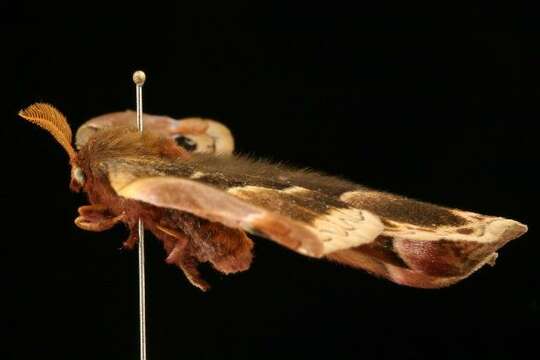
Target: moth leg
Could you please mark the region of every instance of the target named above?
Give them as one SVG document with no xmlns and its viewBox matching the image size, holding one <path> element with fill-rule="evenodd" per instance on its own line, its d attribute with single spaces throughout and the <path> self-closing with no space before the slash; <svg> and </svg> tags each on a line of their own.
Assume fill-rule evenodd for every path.
<svg viewBox="0 0 540 360">
<path fill-rule="evenodd" d="M 210 287 L 210 286 L 206 281 L 202 279 L 201 275 L 197 268 L 198 262 L 193 256 L 184 255 L 178 263 L 179 268 L 180 267 L 191 284 L 197 287 L 203 291 L 207 291 Z"/>
<path fill-rule="evenodd" d="M 177 264 L 181 259 L 183 255 L 184 250 L 188 243 L 188 238 L 184 234 L 174 230 L 157 225 L 156 228 L 164 235 L 159 237 L 165 242 L 165 248 L 168 254 L 166 261 L 169 264 Z"/>
<path fill-rule="evenodd" d="M 180 267 L 191 284 L 204 291 L 208 290 L 210 286 L 206 281 L 202 279 L 201 275 L 197 268 L 198 262 L 193 256 L 186 254 L 185 250 L 190 239 L 184 234 L 175 230 L 174 230 L 157 225 L 156 227 L 159 232 L 156 236 L 163 240 L 165 249 L 168 254 L 166 261 L 169 264 L 175 264 Z"/>
<path fill-rule="evenodd" d="M 129 230 L 130 232 L 127 240 L 123 242 L 122 247 L 125 249 L 132 250 L 138 242 L 139 239 L 138 234 L 138 223 L 134 223 L 129 225 Z"/>
<path fill-rule="evenodd" d="M 75 225 L 84 230 L 98 232 L 107 230 L 111 228 L 116 224 L 125 219 L 125 215 L 123 214 L 117 216 L 113 216 L 104 205 L 98 205 L 87 205 L 79 207 L 78 210 L 79 216 L 74 220 Z"/>
</svg>

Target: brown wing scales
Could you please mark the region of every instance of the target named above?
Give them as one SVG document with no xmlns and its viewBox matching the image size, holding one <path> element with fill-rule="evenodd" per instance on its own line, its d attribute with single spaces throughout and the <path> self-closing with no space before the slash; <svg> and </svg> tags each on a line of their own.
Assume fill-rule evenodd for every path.
<svg viewBox="0 0 540 360">
<path fill-rule="evenodd" d="M 112 186 L 118 195 L 158 206 L 190 213 L 202 218 L 266 237 L 302 254 L 318 257 L 326 256 L 330 259 L 367 270 L 401 284 L 422 287 L 440 287 L 456 282 L 492 260 L 498 248 L 526 231 L 526 226 L 514 221 L 445 208 L 365 188 L 340 179 L 242 158 L 232 157 L 225 158 L 197 155 L 185 160 L 172 161 L 159 159 L 160 164 L 147 172 L 133 171 L 136 167 L 118 160 L 113 167 L 109 166 L 109 178 Z"/>
</svg>

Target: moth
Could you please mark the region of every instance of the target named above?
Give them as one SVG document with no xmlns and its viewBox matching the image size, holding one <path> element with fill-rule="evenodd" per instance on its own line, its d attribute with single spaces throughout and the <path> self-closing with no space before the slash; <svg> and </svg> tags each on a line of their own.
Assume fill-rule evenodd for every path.
<svg viewBox="0 0 540 360">
<path fill-rule="evenodd" d="M 135 129 L 135 112 L 112 113 L 92 119 L 79 128 L 76 137 L 76 150 L 72 146 L 72 133 L 64 115 L 47 103 L 36 103 L 21 111 L 21 117 L 45 129 L 63 146 L 69 157 L 71 168 L 70 188 L 74 191 L 85 191 L 90 204 L 79 207 L 75 225 L 87 231 L 104 231 L 119 223 L 125 224 L 130 233 L 123 247 L 132 248 L 137 244 L 137 222 L 141 217 L 146 228 L 162 241 L 167 255 L 166 262 L 180 267 L 189 281 L 203 291 L 210 287 L 198 270 L 198 264 L 208 262 L 218 271 L 227 274 L 248 270 L 252 261 L 253 242 L 248 234 L 270 239 L 291 250 L 306 256 L 325 259 L 360 269 L 398 284 L 421 288 L 438 288 L 451 285 L 467 277 L 486 264 L 493 265 L 499 248 L 528 231 L 526 226 L 513 220 L 438 206 L 376 190 L 345 180 L 311 171 L 296 169 L 234 154 L 234 140 L 230 131 L 222 124 L 212 120 L 194 118 L 178 120 L 162 116 L 145 115 L 145 131 L 141 134 Z"/>
</svg>

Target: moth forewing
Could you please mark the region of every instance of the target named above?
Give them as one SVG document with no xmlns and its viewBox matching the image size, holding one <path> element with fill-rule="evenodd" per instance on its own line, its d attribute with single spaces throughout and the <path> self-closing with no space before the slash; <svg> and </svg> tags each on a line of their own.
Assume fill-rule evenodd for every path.
<svg viewBox="0 0 540 360">
<path fill-rule="evenodd" d="M 514 221 L 445 208 L 365 188 L 343 180 L 235 156 L 224 159 L 195 155 L 185 162 L 173 162 L 164 168 L 160 176 L 134 178 L 134 174 L 122 176 L 133 180 L 130 184 L 116 187 L 117 194 L 157 206 L 190 213 L 202 218 L 266 237 L 302 254 L 317 257 L 326 256 L 330 259 L 367 270 L 401 284 L 420 287 L 438 287 L 448 285 L 466 277 L 494 257 L 495 251 L 507 242 L 526 231 L 526 227 Z"/>
</svg>

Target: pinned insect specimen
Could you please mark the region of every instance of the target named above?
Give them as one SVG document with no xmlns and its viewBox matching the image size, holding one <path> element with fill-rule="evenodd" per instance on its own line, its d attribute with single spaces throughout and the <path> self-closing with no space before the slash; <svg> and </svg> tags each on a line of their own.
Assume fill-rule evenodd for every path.
<svg viewBox="0 0 540 360">
<path fill-rule="evenodd" d="M 442 207 L 375 190 L 338 178 L 251 159 L 233 154 L 234 142 L 231 134 L 225 126 L 214 121 L 201 119 L 174 120 L 166 117 L 145 116 L 145 132 L 139 133 L 135 127 L 135 115 L 131 112 L 109 114 L 89 121 L 80 128 L 77 134 L 77 152 L 71 145 L 71 130 L 64 116 L 50 104 L 37 103 L 21 111 L 20 116 L 44 128 L 52 134 L 68 153 L 71 166 L 71 190 L 87 192 L 90 205 L 81 206 L 74 224 L 87 231 L 101 231 L 109 229 L 118 223 L 125 223 L 131 232 L 124 247 L 133 248 L 137 242 L 137 221 L 142 219 L 146 228 L 162 241 L 167 254 L 166 261 L 180 267 L 192 284 L 203 290 L 209 289 L 196 267 L 199 263 L 210 262 L 215 269 L 226 274 L 247 270 L 252 262 L 253 243 L 247 233 L 272 240 L 291 250 L 310 257 L 323 258 L 361 269 L 399 284 L 423 288 L 436 288 L 451 285 L 465 278 L 486 264 L 492 264 L 499 248 L 528 231 L 526 226 L 513 220 Z"/>
</svg>

